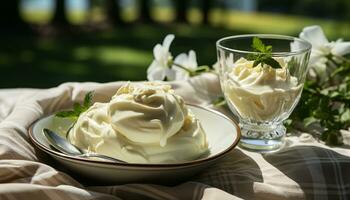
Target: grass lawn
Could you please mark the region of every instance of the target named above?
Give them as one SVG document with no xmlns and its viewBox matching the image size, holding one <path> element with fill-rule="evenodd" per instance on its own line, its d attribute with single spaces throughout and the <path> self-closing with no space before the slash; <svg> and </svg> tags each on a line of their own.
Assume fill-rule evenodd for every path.
<svg viewBox="0 0 350 200">
<path fill-rule="evenodd" d="M 1 35 L 4 39 L 0 40 L 0 67 L 2 76 L 0 80 L 0 88 L 17 87 L 36 87 L 43 88 L 55 86 L 63 82 L 72 81 L 93 81 L 104 82 L 122 80 L 146 80 L 146 70 L 153 58 L 153 48 L 156 43 L 161 43 L 165 35 L 169 33 L 175 33 L 176 37 L 171 48 L 174 56 L 191 49 L 196 50 L 199 64 L 213 64 L 216 60 L 215 42 L 218 38 L 229 35 L 239 33 L 222 29 L 214 29 L 210 27 L 195 27 L 184 25 L 158 26 L 143 25 L 139 25 L 131 27 L 92 34 L 81 34 L 73 36 L 68 35 L 59 37 L 41 38 L 29 36 L 17 35 Z"/>
<path fill-rule="evenodd" d="M 103 82 L 123 80 L 146 80 L 146 69 L 153 59 L 152 50 L 154 45 L 161 42 L 166 34 L 173 32 L 176 36 L 171 48 L 174 56 L 182 52 L 192 49 L 196 51 L 199 64 L 213 64 L 216 60 L 215 41 L 222 37 L 236 34 L 249 33 L 271 33 L 297 35 L 304 25 L 319 24 L 324 28 L 327 35 L 334 39 L 341 37 L 350 40 L 350 28 L 348 23 L 317 20 L 307 18 L 261 13 L 250 13 L 232 12 L 221 14 L 215 11 L 210 14 L 214 26 L 186 25 L 174 24 L 164 25 L 137 25 L 125 27 L 118 27 L 114 29 L 97 33 L 83 33 L 53 37 L 43 37 L 31 36 L 19 33 L 7 34 L 0 34 L 0 67 L 1 71 L 0 88 L 19 87 L 36 87 L 43 88 L 52 87 L 67 81 L 92 81 Z M 38 12 L 32 15 L 24 14 L 24 16 L 38 22 L 43 19 L 38 16 L 50 14 Z M 70 15 L 77 24 L 82 18 L 82 14 Z M 167 12 L 154 12 L 162 17 Z M 192 12 L 190 15 L 200 17 L 199 13 Z"/>
</svg>

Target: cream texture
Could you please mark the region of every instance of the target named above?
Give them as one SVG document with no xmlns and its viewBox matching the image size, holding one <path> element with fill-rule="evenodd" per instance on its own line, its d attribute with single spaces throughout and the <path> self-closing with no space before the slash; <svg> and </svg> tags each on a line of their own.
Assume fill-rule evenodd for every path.
<svg viewBox="0 0 350 200">
<path fill-rule="evenodd" d="M 267 65 L 261 66 L 261 64 L 253 68 L 253 61 L 249 61 L 244 58 L 241 58 L 235 62 L 230 68 L 225 85 L 225 91 L 227 98 L 236 111 L 243 119 L 252 120 L 256 122 L 265 122 L 275 120 L 286 117 L 288 116 L 291 109 L 296 103 L 302 90 L 302 84 L 298 84 L 297 78 L 291 75 L 287 67 L 287 63 L 281 58 L 275 58 L 280 64 L 282 68 L 275 69 Z"/>
<path fill-rule="evenodd" d="M 132 163 L 173 163 L 187 161 L 197 158 L 209 150 L 205 134 L 199 122 L 187 107 L 181 97 L 176 95 L 169 85 L 163 85 L 159 83 L 147 82 L 149 83 L 128 83 L 120 88 L 108 103 L 96 103 L 85 112 L 81 114 L 76 124 L 69 134 L 69 138 L 70 142 L 77 146 L 88 150 L 120 159 Z"/>
</svg>

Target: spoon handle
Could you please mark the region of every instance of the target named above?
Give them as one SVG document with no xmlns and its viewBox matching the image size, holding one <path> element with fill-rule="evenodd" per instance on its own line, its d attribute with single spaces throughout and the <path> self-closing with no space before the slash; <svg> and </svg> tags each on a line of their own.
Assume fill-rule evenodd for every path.
<svg viewBox="0 0 350 200">
<path fill-rule="evenodd" d="M 125 163 L 127 162 L 111 157 L 100 154 L 94 153 L 84 153 L 86 154 L 77 155 L 78 157 L 87 158 L 94 157 L 98 158 L 102 158 L 102 159 L 118 163 Z"/>
</svg>

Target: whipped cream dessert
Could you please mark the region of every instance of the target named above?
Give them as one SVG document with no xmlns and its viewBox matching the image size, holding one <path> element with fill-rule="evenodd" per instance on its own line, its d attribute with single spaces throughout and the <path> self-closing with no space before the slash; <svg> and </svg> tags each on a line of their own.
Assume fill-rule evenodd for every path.
<svg viewBox="0 0 350 200">
<path fill-rule="evenodd" d="M 287 63 L 281 58 L 274 58 L 283 67 L 275 69 L 267 65 L 262 66 L 260 64 L 253 68 L 253 61 L 250 61 L 242 57 L 230 66 L 228 66 L 232 69 L 227 75 L 227 80 L 224 86 L 225 93 L 230 105 L 234 107 L 235 111 L 244 119 L 254 120 L 259 122 L 272 121 L 278 118 L 282 119 L 288 116 L 291 109 L 297 102 L 302 90 L 302 84 L 298 84 L 297 78 L 291 75 L 287 67 Z"/>
<path fill-rule="evenodd" d="M 159 83 L 147 82 L 149 83 L 137 83 L 133 84 L 129 83 L 121 87 L 108 103 L 96 103 L 85 112 L 81 114 L 73 128 L 69 134 L 69 139 L 71 143 L 81 148 L 94 152 L 106 155 L 131 163 L 173 163 L 187 161 L 195 159 L 199 157 L 208 151 L 208 146 L 205 134 L 199 122 L 185 104 L 183 99 L 180 96 L 176 95 L 169 85 L 163 85 Z"/>
</svg>

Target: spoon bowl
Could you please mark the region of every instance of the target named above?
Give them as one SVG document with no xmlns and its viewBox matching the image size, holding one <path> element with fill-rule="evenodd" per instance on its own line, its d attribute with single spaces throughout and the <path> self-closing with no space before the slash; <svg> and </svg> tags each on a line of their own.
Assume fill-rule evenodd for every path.
<svg viewBox="0 0 350 200">
<path fill-rule="evenodd" d="M 118 163 L 126 163 L 126 162 L 115 158 L 104 155 L 86 151 L 86 150 L 81 149 L 71 143 L 50 129 L 44 128 L 43 131 L 44 134 L 51 146 L 52 146 L 59 151 L 66 154 L 74 156 L 89 158 L 90 157 L 100 158 L 106 160 Z"/>
</svg>

